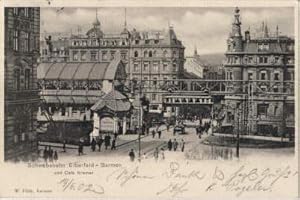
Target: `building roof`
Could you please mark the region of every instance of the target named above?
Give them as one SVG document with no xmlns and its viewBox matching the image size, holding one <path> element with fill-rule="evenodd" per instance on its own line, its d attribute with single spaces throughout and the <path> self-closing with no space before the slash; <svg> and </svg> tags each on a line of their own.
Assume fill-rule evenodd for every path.
<svg viewBox="0 0 300 200">
<path fill-rule="evenodd" d="M 119 67 L 121 63 L 120 59 L 115 59 L 110 62 L 69 62 L 47 63 L 42 63 L 38 66 L 37 73 L 37 79 L 48 79 L 55 80 L 53 79 L 66 80 L 114 80 Z"/>
<path fill-rule="evenodd" d="M 127 97 L 123 95 L 123 94 L 116 90 L 112 90 L 97 101 L 91 108 L 91 110 L 95 111 L 99 111 L 105 108 L 105 107 L 115 112 L 125 112 L 130 110 L 131 109 L 131 105 Z"/>
</svg>

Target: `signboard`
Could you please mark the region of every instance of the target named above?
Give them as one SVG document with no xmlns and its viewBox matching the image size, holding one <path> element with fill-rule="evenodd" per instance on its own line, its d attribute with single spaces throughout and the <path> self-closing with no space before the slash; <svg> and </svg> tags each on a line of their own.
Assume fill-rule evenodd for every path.
<svg viewBox="0 0 300 200">
<path fill-rule="evenodd" d="M 103 117 L 102 119 L 101 117 L 100 124 L 100 131 L 109 132 L 114 132 L 114 122 L 113 118 L 109 117 Z"/>
</svg>

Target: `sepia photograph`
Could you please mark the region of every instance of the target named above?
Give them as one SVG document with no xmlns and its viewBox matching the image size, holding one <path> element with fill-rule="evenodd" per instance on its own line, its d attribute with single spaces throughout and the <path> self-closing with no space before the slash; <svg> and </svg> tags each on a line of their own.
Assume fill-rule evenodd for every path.
<svg viewBox="0 0 300 200">
<path fill-rule="evenodd" d="M 173 6 L 169 4 L 149 6 L 132 6 L 96 3 L 92 5 L 74 6 L 62 0 L 60 7 L 56 1 L 42 1 L 41 6 L 21 4 L 4 6 L 3 43 L 4 50 L 3 57 L 4 109 L 2 113 L 3 130 L 3 159 L 0 170 L 7 178 L 9 186 L 1 184 L 0 197 L 77 197 L 170 199 L 198 199 L 204 197 L 215 198 L 221 194 L 227 198 L 282 197 L 286 199 L 298 197 L 298 173 L 297 94 L 297 76 L 298 6 L 293 0 L 290 4 L 259 5 L 255 4 L 232 4 L 225 6 L 204 6 L 200 4 L 193 6 Z"/>
</svg>

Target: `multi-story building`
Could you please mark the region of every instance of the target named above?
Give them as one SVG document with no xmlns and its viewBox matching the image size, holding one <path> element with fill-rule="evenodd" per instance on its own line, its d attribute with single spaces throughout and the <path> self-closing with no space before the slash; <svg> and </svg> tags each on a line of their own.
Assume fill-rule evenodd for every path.
<svg viewBox="0 0 300 200">
<path fill-rule="evenodd" d="M 40 29 L 40 9 L 31 7 L 9 7 L 5 9 L 5 62 L 4 66 L 5 84 L 5 109 L 4 132 L 5 160 L 17 159 L 21 157 L 27 157 L 37 152 L 36 129 L 36 118 L 39 100 L 37 85 L 37 63 L 39 55 Z"/>
<path fill-rule="evenodd" d="M 126 26 L 126 21 L 122 33 L 112 34 L 106 34 L 102 31 L 100 22 L 97 17 L 92 27 L 85 35 L 72 35 L 69 39 L 69 46 L 68 48 L 62 45 L 61 48 L 68 49 L 68 56 L 67 60 L 71 62 L 97 62 L 95 61 L 104 62 L 112 60 L 115 56 L 117 52 L 120 52 L 122 61 L 125 64 L 127 76 L 127 80 L 132 80 L 143 81 L 143 91 L 147 92 L 147 96 L 151 103 L 150 106 L 150 111 L 157 112 L 162 112 L 162 99 L 161 95 L 156 93 L 164 83 L 157 80 L 165 80 L 165 81 L 178 79 L 183 74 L 184 56 L 184 47 L 179 39 L 178 40 L 174 31 L 173 27 L 169 26 L 167 31 L 156 31 L 138 32 L 137 30 L 129 31 Z M 52 59 L 58 59 L 58 54 L 54 55 L 52 51 Z M 133 84 L 131 84 L 131 89 L 133 88 Z"/>
<path fill-rule="evenodd" d="M 270 33 L 267 25 L 263 23 L 260 33 L 254 34 L 257 36 L 253 38 L 248 29 L 243 36 L 242 33 L 239 9 L 236 7 L 232 25 L 232 29 L 227 43 L 228 47 L 225 55 L 227 59 L 224 65 L 226 74 L 226 80 L 232 81 L 226 85 L 227 92 L 232 92 L 237 94 L 225 96 L 225 107 L 227 110 L 226 121 L 236 121 L 242 118 L 242 122 L 246 122 L 244 133 L 258 133 L 278 135 L 289 133 L 293 134 L 294 130 L 294 64 L 294 39 L 290 37 L 280 35 L 277 27 L 274 33 Z"/>
<path fill-rule="evenodd" d="M 186 76 L 186 77 L 190 76 L 192 78 L 201 78 L 201 80 L 204 76 L 204 68 L 206 64 L 200 59 L 200 57 L 197 52 L 197 49 L 195 48 L 194 54 L 193 56 L 189 56 L 185 57 L 184 69 L 187 75 Z"/>
</svg>

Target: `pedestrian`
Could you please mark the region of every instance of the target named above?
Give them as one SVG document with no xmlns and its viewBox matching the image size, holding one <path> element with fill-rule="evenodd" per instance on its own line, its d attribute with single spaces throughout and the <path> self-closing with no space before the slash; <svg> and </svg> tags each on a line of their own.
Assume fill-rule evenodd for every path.
<svg viewBox="0 0 300 200">
<path fill-rule="evenodd" d="M 155 130 L 152 130 L 152 137 L 154 138 L 156 133 Z"/>
<path fill-rule="evenodd" d="M 167 126 L 167 131 L 169 131 L 170 125 L 168 122 L 166 126 Z"/>
<path fill-rule="evenodd" d="M 110 143 L 111 137 L 107 134 L 104 139 L 105 147 L 106 151 L 109 145 L 110 147 Z"/>
<path fill-rule="evenodd" d="M 181 141 L 181 151 L 184 152 L 185 144 L 185 142 L 183 138 Z"/>
<path fill-rule="evenodd" d="M 165 158 L 165 155 L 164 150 L 162 147 L 160 151 L 161 159 L 162 160 L 166 159 Z"/>
<path fill-rule="evenodd" d="M 115 150 L 116 148 L 116 138 L 113 138 L 111 148 L 111 150 Z"/>
<path fill-rule="evenodd" d="M 176 151 L 178 146 L 178 143 L 175 138 L 173 142 L 173 147 L 174 151 Z"/>
<path fill-rule="evenodd" d="M 158 160 L 159 152 L 159 151 L 157 147 L 156 148 L 153 155 L 154 155 L 154 158 L 156 162 Z"/>
<path fill-rule="evenodd" d="M 148 126 L 147 125 L 146 132 L 148 136 L 150 132 L 150 127 Z"/>
<path fill-rule="evenodd" d="M 143 160 L 147 159 L 147 157 L 146 153 L 143 153 L 143 157 L 142 155 Z"/>
<path fill-rule="evenodd" d="M 63 152 L 66 152 L 66 140 L 64 140 L 63 143 Z"/>
<path fill-rule="evenodd" d="M 172 149 L 172 143 L 171 139 L 170 139 L 167 144 L 168 146 L 169 151 L 173 150 Z"/>
<path fill-rule="evenodd" d="M 58 159 L 58 155 L 57 151 L 54 151 L 54 154 L 53 158 L 54 156 L 54 160 L 56 163 Z"/>
<path fill-rule="evenodd" d="M 96 140 L 93 138 L 91 142 L 91 148 L 93 152 L 95 151 L 96 147 Z"/>
<path fill-rule="evenodd" d="M 158 132 L 158 137 L 160 140 L 162 132 L 160 129 Z"/>
<path fill-rule="evenodd" d="M 117 139 L 118 136 L 118 133 L 114 133 L 114 138 Z M 121 133 L 119 133 L 119 134 L 122 134 L 122 130 Z M 120 127 L 119 130 L 121 130 Z M 119 131 L 120 132 L 120 131 Z"/>
<path fill-rule="evenodd" d="M 103 138 L 101 134 L 100 137 L 97 142 L 97 144 L 99 148 L 99 153 L 101 151 L 101 147 L 103 143 L 104 139 L 103 141 Z"/>
<path fill-rule="evenodd" d="M 81 155 L 83 155 L 83 145 L 80 141 L 78 149 L 78 153 L 79 157 Z"/>
<path fill-rule="evenodd" d="M 53 155 L 54 153 L 52 149 L 51 150 L 51 146 L 49 146 L 49 149 L 48 147 L 49 150 L 48 151 L 49 155 L 48 153 L 49 157 L 49 161 L 52 162 L 53 162 Z"/>
<path fill-rule="evenodd" d="M 48 159 L 48 151 L 46 145 L 45 148 L 43 152 L 43 157 L 45 161 L 46 163 Z"/>
<path fill-rule="evenodd" d="M 135 154 L 132 148 L 131 151 L 129 153 L 130 161 L 132 161 L 133 162 L 135 158 Z"/>
</svg>

